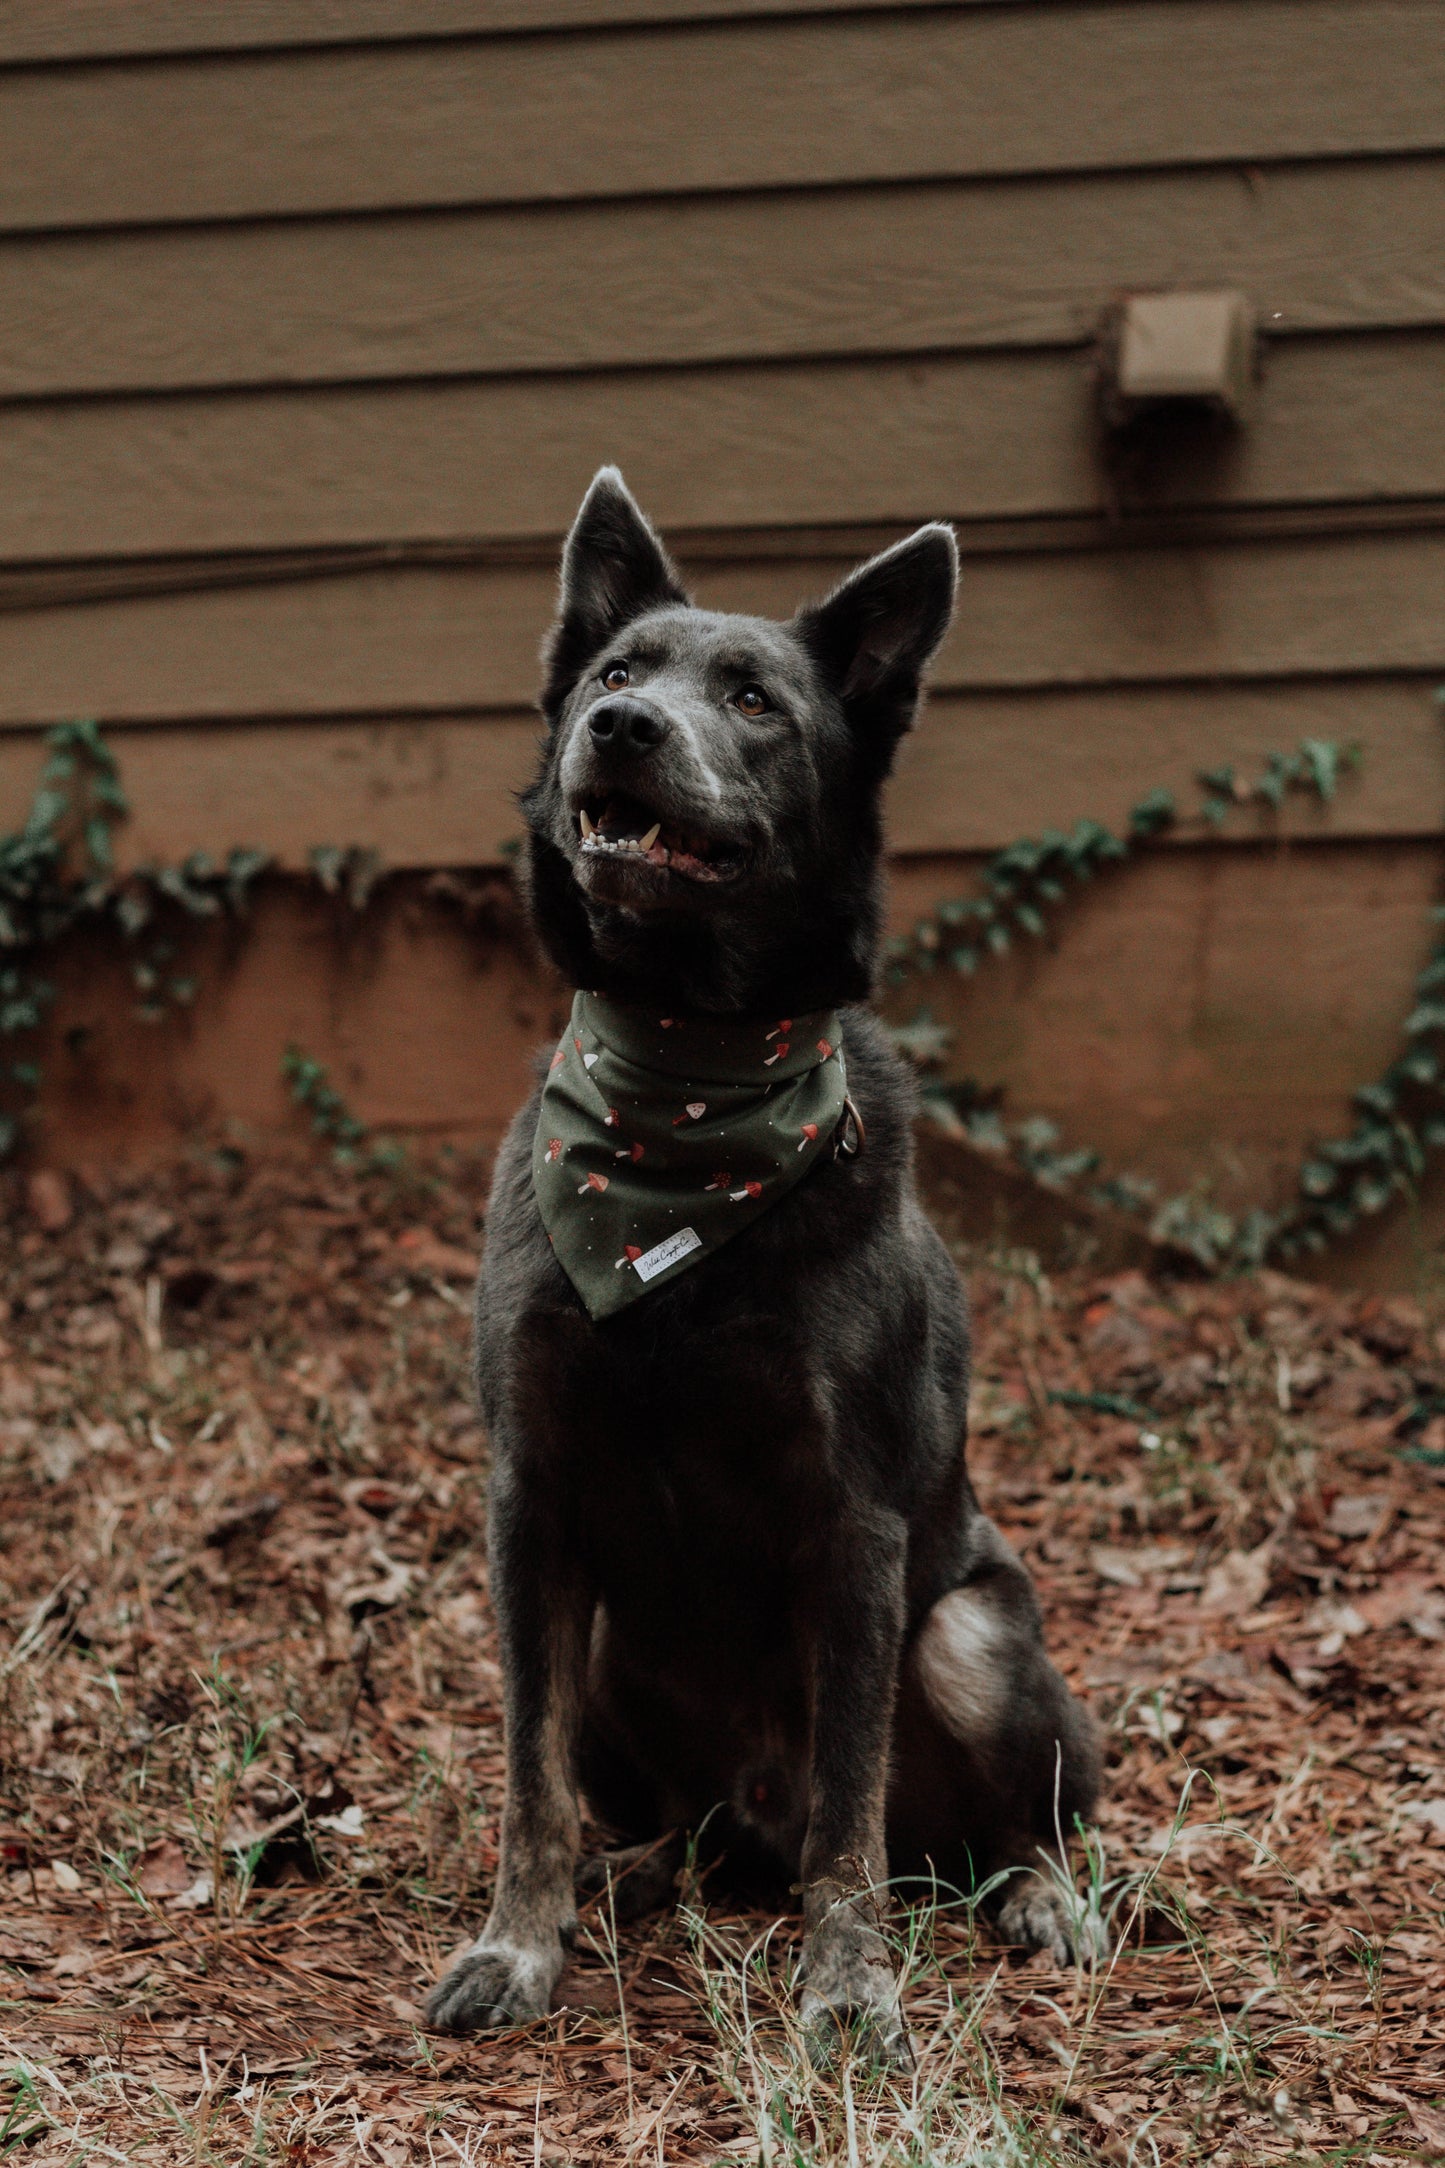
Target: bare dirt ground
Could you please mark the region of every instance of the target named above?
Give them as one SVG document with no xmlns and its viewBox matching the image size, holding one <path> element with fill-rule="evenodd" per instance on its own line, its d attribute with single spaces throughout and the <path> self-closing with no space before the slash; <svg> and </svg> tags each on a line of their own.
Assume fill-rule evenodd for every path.
<svg viewBox="0 0 1445 2168">
<path fill-rule="evenodd" d="M 1272 1276 L 1207 1285 L 1041 1272 L 1024 1254 L 968 1259 L 979 1330 L 975 1463 L 982 1495 L 1036 1573 L 1055 1651 L 1109 1726 L 1112 1759 L 1102 1828 L 1079 1885 L 1114 1920 L 1116 1956 L 1093 1974 L 1010 1960 L 957 1902 L 899 1918 L 918 2073 L 886 2082 L 851 2061 L 820 2075 L 798 2058 L 786 2013 L 795 1923 L 725 1914 L 693 1888 L 681 1913 L 618 1932 L 592 1908 L 553 2020 L 526 2033 L 468 2043 L 427 2037 L 418 2020 L 425 1985 L 481 1918 L 494 1863 L 502 1749 L 482 1542 L 485 1444 L 465 1397 L 466 1300 L 483 1179 L 469 1163 L 363 1181 L 324 1165 L 201 1151 L 144 1183 L 9 1178 L 0 1230 L 0 1839 L 9 1897 L 0 1924 L 0 2149 L 42 2163 L 660 2162 L 909 2163 L 1396 2161 L 1445 2158 L 1445 1789 L 1440 1717 L 1445 1668 L 1445 1328 L 1409 1302 L 1335 1295 Z"/>
</svg>

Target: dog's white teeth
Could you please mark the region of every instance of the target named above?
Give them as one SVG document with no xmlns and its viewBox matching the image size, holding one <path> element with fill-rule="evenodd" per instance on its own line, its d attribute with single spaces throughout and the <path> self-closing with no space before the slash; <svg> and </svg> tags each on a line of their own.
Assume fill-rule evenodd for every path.
<svg viewBox="0 0 1445 2168">
<path fill-rule="evenodd" d="M 592 837 L 595 833 L 595 825 L 591 819 L 585 807 L 582 807 L 580 815 L 581 832 L 584 840 Z"/>
<path fill-rule="evenodd" d="M 637 845 L 638 850 L 645 853 L 651 849 L 658 839 L 660 832 L 660 822 L 656 822 L 647 833 L 638 840 Z"/>
</svg>

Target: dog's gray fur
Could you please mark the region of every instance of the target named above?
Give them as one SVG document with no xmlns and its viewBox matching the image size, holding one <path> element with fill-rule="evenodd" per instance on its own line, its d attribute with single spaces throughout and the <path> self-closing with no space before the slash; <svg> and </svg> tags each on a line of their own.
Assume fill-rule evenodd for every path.
<svg viewBox="0 0 1445 2168">
<path fill-rule="evenodd" d="M 963 1883 L 1005 1873 L 1000 1922 L 1008 1937 L 1069 1957 L 1079 1929 L 1047 1857 L 1096 1797 L 1099 1758 L 1092 1724 L 1046 1656 L 1031 1582 L 975 1500 L 964 1463 L 969 1351 L 960 1284 L 914 1193 L 911 1079 L 866 1010 L 845 1009 L 848 1084 L 867 1128 L 864 1156 L 826 1161 L 724 1249 L 601 1325 L 591 1323 L 548 1247 L 531 1188 L 536 1094 L 515 1121 L 497 1163 L 476 1313 L 477 1387 L 493 1445 L 490 1570 L 505 1679 L 508 1775 L 495 1906 L 480 1939 L 431 1992 L 431 2021 L 454 2030 L 515 2025 L 546 2011 L 576 1916 L 580 1780 L 594 1809 L 634 1843 L 612 1860 L 631 1910 L 664 1900 L 691 1830 L 728 1875 L 803 1886 L 805 2021 L 820 2043 L 854 2018 L 881 2051 L 902 2057 L 907 2045 L 874 1891 L 902 1870 Z M 615 469 L 594 481 L 568 541 L 542 704 L 549 735 L 526 810 L 530 908 L 545 947 L 572 983 L 672 1011 L 787 1015 L 866 999 L 874 973 L 881 910 L 881 788 L 952 610 L 957 554 L 948 528 L 924 527 L 787 624 L 697 611 Z M 706 842 L 708 877 L 582 850 L 579 814 L 614 798 Z"/>
</svg>

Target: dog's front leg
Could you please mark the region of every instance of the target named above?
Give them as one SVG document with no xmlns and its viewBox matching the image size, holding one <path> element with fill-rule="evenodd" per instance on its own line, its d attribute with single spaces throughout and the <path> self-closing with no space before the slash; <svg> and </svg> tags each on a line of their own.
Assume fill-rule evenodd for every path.
<svg viewBox="0 0 1445 2168">
<path fill-rule="evenodd" d="M 885 1815 L 888 1755 L 904 1618 L 906 1531 L 898 1517 L 854 1507 L 819 1554 L 807 1593 L 811 1627 L 812 1703 L 809 1815 L 802 1856 L 805 1988 L 800 2011 L 813 2054 L 825 2058 L 838 2044 L 842 2028 L 856 2020 L 863 2048 L 898 2064 L 911 2059 L 895 1975 L 881 1925 L 887 1894 Z"/>
<path fill-rule="evenodd" d="M 492 1487 L 489 1542 L 491 1596 L 498 1623 L 504 1685 L 507 1772 L 497 1884 L 492 1911 L 481 1936 L 434 1987 L 427 2001 L 427 2019 L 442 2030 L 465 2031 L 511 2027 L 546 2014 L 563 1961 L 563 1940 L 575 1925 L 574 1873 L 580 1840 L 575 1769 L 593 1602 L 577 1563 L 566 1554 L 549 1502 L 509 1476 L 501 1455 Z"/>
</svg>

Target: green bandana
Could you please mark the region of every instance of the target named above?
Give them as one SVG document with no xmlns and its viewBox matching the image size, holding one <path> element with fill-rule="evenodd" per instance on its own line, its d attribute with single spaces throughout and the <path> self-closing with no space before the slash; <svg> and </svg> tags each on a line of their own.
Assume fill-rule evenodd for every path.
<svg viewBox="0 0 1445 2168">
<path fill-rule="evenodd" d="M 846 1081 L 837 1015 L 829 1011 L 792 1019 L 663 1018 L 580 991 L 543 1089 L 533 1156 L 534 1190 L 558 1259 L 594 1320 L 610 1316 L 713 1251 L 754 1220 L 805 1175 L 830 1144 L 845 1110 Z"/>
</svg>

